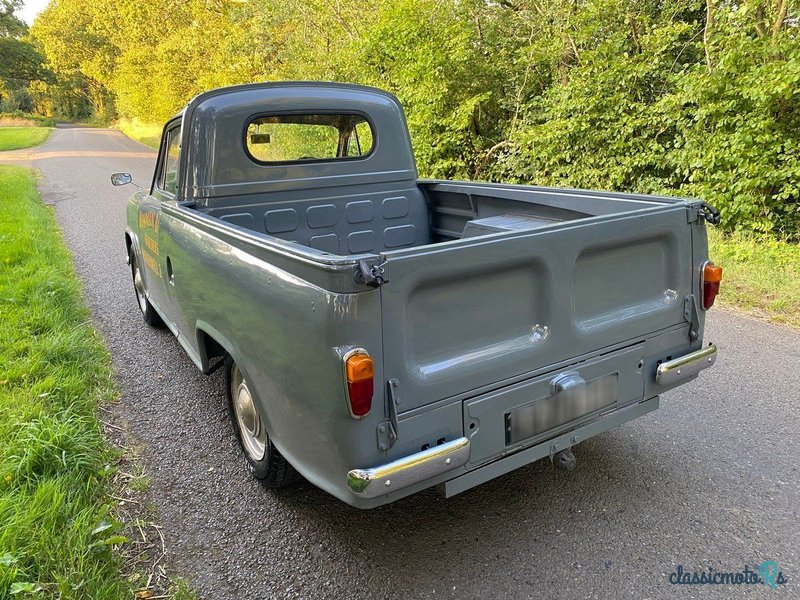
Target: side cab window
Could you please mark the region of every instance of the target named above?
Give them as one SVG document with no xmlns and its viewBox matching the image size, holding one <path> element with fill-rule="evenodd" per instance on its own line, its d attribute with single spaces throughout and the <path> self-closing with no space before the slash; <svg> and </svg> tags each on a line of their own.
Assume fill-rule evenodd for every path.
<svg viewBox="0 0 800 600">
<path fill-rule="evenodd" d="M 167 194 L 174 196 L 177 190 L 178 163 L 179 163 L 181 135 L 181 126 L 179 125 L 168 130 L 165 134 L 162 144 L 162 153 L 160 159 L 161 160 L 158 177 L 156 183 L 157 189 Z"/>
</svg>

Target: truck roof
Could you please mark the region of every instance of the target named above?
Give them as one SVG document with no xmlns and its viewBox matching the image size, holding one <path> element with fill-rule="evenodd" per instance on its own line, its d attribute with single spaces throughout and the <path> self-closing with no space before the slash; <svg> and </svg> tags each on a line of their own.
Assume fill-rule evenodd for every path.
<svg viewBox="0 0 800 600">
<path fill-rule="evenodd" d="M 259 82 L 218 87 L 202 92 L 191 98 L 187 104 L 175 114 L 173 118 L 182 116 L 187 109 L 194 104 L 197 104 L 210 97 L 255 89 L 303 87 L 322 89 L 331 89 L 335 88 L 357 92 L 365 92 L 384 95 L 400 105 L 400 103 L 396 96 L 390 92 L 376 87 L 358 84 L 328 81 L 293 80 L 271 82 Z"/>
<path fill-rule="evenodd" d="M 402 106 L 393 94 L 376 88 L 354 84 L 304 81 L 287 81 L 246 84 L 214 89 L 195 96 L 176 117 L 183 120 L 181 163 L 181 196 L 186 199 L 194 199 L 322 187 L 416 180 L 417 172 Z M 305 114 L 356 114 L 364 116 L 370 124 L 373 136 L 373 149 L 369 154 L 357 159 L 288 164 L 267 164 L 253 160 L 245 149 L 245 137 L 248 125 L 259 116 L 288 114 Z"/>
</svg>

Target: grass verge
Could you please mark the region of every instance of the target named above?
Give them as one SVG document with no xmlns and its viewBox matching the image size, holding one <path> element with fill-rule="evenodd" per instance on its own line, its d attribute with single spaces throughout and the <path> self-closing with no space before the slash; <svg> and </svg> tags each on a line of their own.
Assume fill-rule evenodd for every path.
<svg viewBox="0 0 800 600">
<path fill-rule="evenodd" d="M 709 233 L 710 256 L 714 262 L 724 268 L 724 275 L 720 294 L 716 300 L 720 305 L 740 310 L 774 322 L 800 328 L 800 245 L 773 239 L 762 239 L 742 234 L 724 235 L 710 228 Z"/>
<path fill-rule="evenodd" d="M 162 125 L 156 124 L 143 123 L 137 119 L 129 119 L 123 118 L 118 121 L 115 126 L 130 138 L 143 144 L 155 149 L 159 148 L 162 130 Z"/>
<path fill-rule="evenodd" d="M 47 127 L 0 127 L 0 151 L 14 150 L 36 146 L 44 142 L 50 135 L 52 129 Z"/>
<path fill-rule="evenodd" d="M 115 398 L 110 357 L 102 341 L 92 327 L 70 259 L 51 210 L 42 204 L 36 191 L 33 172 L 27 168 L 0 166 L 0 297 L 0 600 L 19 598 L 43 598 L 107 600 L 161 598 L 192 600 L 195 596 L 185 582 L 169 578 L 162 563 L 167 548 L 143 496 L 147 478 L 134 461 L 133 449 L 124 454 L 107 444 L 101 425 L 125 441 L 121 428 L 101 422 L 96 411 L 112 412 L 104 404 Z"/>
<path fill-rule="evenodd" d="M 67 599 L 119 599 L 133 596 L 133 583 L 120 575 L 120 560 L 113 548 L 125 541 L 110 498 L 116 453 L 105 443 L 96 414 L 97 405 L 114 397 L 110 357 L 101 339 L 91 327 L 69 256 L 52 213 L 38 198 L 33 172 L 23 167 L 0 167 L 0 307 L 0 542 L 0 598 L 41 597 Z"/>
</svg>

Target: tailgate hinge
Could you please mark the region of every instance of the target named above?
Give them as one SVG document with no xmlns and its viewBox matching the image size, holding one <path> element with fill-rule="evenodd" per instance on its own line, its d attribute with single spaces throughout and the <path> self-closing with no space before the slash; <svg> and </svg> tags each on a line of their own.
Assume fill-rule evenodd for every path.
<svg viewBox="0 0 800 600">
<path fill-rule="evenodd" d="M 354 270 L 354 280 L 358 283 L 362 283 L 376 288 L 386 282 L 384 275 L 384 265 L 387 263 L 383 263 L 376 265 L 370 265 L 366 259 L 360 259 Z"/>
<path fill-rule="evenodd" d="M 719 210 L 705 202 L 701 202 L 693 204 L 689 208 L 687 219 L 687 223 L 694 223 L 701 217 L 710 224 L 714 225 L 718 225 L 721 219 Z"/>
<path fill-rule="evenodd" d="M 689 339 L 693 341 L 699 338 L 699 329 L 700 325 L 699 320 L 699 313 L 695 299 L 694 294 L 690 294 L 685 297 L 684 304 L 684 317 L 686 321 L 690 323 L 689 334 Z"/>
<path fill-rule="evenodd" d="M 380 450 L 387 450 L 391 448 L 397 440 L 398 432 L 397 406 L 400 402 L 398 391 L 399 382 L 395 377 L 387 381 L 387 396 L 389 420 L 378 423 L 377 432 L 378 446 Z"/>
</svg>

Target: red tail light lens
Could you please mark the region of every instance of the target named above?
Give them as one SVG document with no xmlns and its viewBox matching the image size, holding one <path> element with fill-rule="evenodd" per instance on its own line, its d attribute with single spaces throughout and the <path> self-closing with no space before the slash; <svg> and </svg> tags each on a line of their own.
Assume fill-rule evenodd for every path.
<svg viewBox="0 0 800 600">
<path fill-rule="evenodd" d="M 347 381 L 348 399 L 351 416 L 359 419 L 364 417 L 371 411 L 372 400 L 374 389 L 374 368 L 372 358 L 364 351 L 356 351 L 348 356 L 345 361 L 345 372 Z"/>
<path fill-rule="evenodd" d="M 715 299 L 719 292 L 723 271 L 721 267 L 715 265 L 709 261 L 703 266 L 703 308 L 707 310 L 714 304 Z"/>
</svg>

